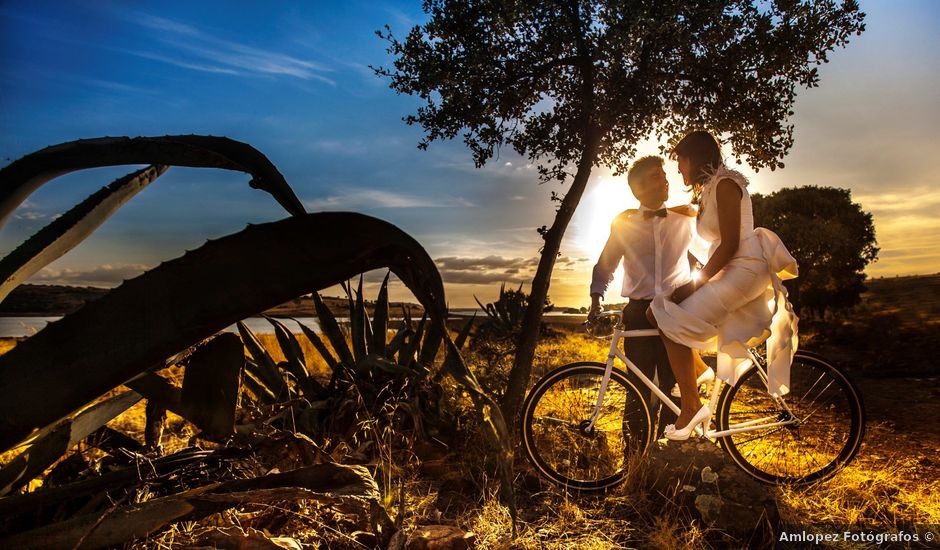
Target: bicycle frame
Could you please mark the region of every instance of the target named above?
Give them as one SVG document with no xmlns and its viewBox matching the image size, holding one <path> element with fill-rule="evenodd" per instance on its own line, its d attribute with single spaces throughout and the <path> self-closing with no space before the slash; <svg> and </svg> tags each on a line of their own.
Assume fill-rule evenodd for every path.
<svg viewBox="0 0 940 550">
<path fill-rule="evenodd" d="M 641 329 L 623 330 L 615 328 L 612 336 L 604 373 L 598 393 L 598 398 L 586 429 L 593 428 L 602 406 L 613 368 L 615 358 L 620 359 L 635 376 L 677 415 L 680 413 L 680 408 L 647 377 L 620 349 L 619 343 L 621 339 L 641 337 L 660 336 L 658 329 Z M 773 397 L 790 416 L 789 420 L 779 421 L 775 415 L 730 425 L 728 429 L 719 431 L 713 430 L 705 430 L 704 437 L 717 438 L 746 432 L 791 425 L 799 422 L 781 397 Z M 715 412 L 722 381 L 716 376 L 710 389 L 709 407 Z M 763 362 L 752 350 L 748 350 L 750 360 L 756 367 L 762 380 L 767 383 L 766 367 Z M 700 427 L 696 427 L 696 434 L 703 435 Z"/>
</svg>

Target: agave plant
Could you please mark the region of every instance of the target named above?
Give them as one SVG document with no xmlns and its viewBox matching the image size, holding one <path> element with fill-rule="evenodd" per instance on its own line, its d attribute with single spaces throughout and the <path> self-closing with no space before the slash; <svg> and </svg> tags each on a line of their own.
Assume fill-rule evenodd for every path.
<svg viewBox="0 0 940 550">
<path fill-rule="evenodd" d="M 504 282 L 500 287 L 498 299 L 494 302 L 484 305 L 478 298 L 474 298 L 487 317 L 481 325 L 477 335 L 482 337 L 509 338 L 514 337 L 519 333 L 524 315 L 528 305 L 529 297 L 522 289 L 522 285 L 517 289 L 506 289 Z M 544 306 L 544 311 L 551 311 L 554 307 L 547 297 Z"/>
<path fill-rule="evenodd" d="M 238 322 L 238 329 L 248 353 L 245 372 L 248 400 L 259 406 L 297 396 L 312 404 L 293 418 L 311 435 L 342 424 L 347 430 L 338 430 L 346 439 L 353 439 L 359 412 L 373 418 L 392 401 L 395 415 L 406 410 L 416 435 L 423 436 L 426 423 L 441 424 L 438 399 L 421 399 L 430 394 L 440 395 L 440 386 L 429 377 L 445 339 L 439 324 L 429 322 L 426 312 L 416 324 L 407 310 L 390 339 L 388 288 L 389 275 L 385 275 L 370 320 L 366 310 L 360 277 L 358 288 L 354 291 L 344 284 L 348 299 L 348 323 L 344 329 L 317 293 L 311 294 L 322 334 L 294 319 L 307 339 L 330 370 L 329 381 L 320 381 L 310 375 L 301 346 L 295 335 L 279 320 L 268 317 L 285 360 L 278 365 L 244 323 Z M 454 341 L 454 346 L 458 351 L 467 340 L 473 319 L 464 325 Z M 455 361 L 452 355 L 444 361 Z"/>
<path fill-rule="evenodd" d="M 251 226 L 238 233 L 217 239 L 134 278 L 44 329 L 0 357 L 0 451 L 25 441 L 23 453 L 0 471 L 0 496 L 21 486 L 93 430 L 143 397 L 194 421 L 207 433 L 231 433 L 235 400 L 242 378 L 249 393 L 260 402 L 277 402 L 296 394 L 312 402 L 326 397 L 351 376 L 357 384 L 389 369 L 403 369 L 424 377 L 441 340 L 449 353 L 442 368 L 459 382 L 478 405 L 504 465 L 511 459 L 508 435 L 498 409 L 468 371 L 445 327 L 446 311 L 442 281 L 435 265 L 420 244 L 392 224 L 356 213 L 307 214 L 285 180 L 265 156 L 248 145 L 224 138 L 201 136 L 168 136 L 157 138 L 102 138 L 72 142 L 46 148 L 16 161 L 0 170 L 0 225 L 33 190 L 52 178 L 74 170 L 120 164 L 151 164 L 100 190 L 24 243 L 0 262 L 0 299 L 22 281 L 75 246 L 141 189 L 159 177 L 171 165 L 223 168 L 251 173 L 251 185 L 269 192 L 293 217 L 276 222 Z M 326 360 L 333 367 L 334 379 L 324 387 L 297 357 L 294 338 L 283 326 L 275 328 L 289 359 L 280 366 L 256 353 L 253 339 L 218 337 L 186 358 L 183 388 L 177 388 L 154 372 L 180 360 L 179 355 L 244 318 L 298 297 L 343 282 L 355 275 L 378 268 L 389 268 L 414 294 L 427 314 L 418 327 L 384 343 L 387 311 L 377 311 L 370 323 L 361 307 L 361 288 L 351 315 L 352 349 L 341 346 L 332 327 L 324 330 L 336 354 Z M 123 383 L 137 393 L 121 395 L 72 416 L 78 410 Z M 248 345 L 252 361 L 245 364 L 241 345 Z M 508 489 L 509 467 L 503 469 L 503 485 Z"/>
</svg>

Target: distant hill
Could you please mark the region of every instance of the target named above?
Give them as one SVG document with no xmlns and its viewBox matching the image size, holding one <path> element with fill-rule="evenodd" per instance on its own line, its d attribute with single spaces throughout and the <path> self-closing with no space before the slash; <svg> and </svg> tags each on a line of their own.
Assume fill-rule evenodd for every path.
<svg viewBox="0 0 940 550">
<path fill-rule="evenodd" d="M 23 284 L 13 290 L 0 305 L 0 316 L 52 316 L 68 314 L 80 308 L 86 303 L 94 300 L 108 293 L 109 289 L 90 287 L 77 287 L 50 285 L 41 285 Z"/>
<path fill-rule="evenodd" d="M 900 323 L 907 325 L 936 324 L 940 318 L 940 274 L 931 275 L 896 277 L 886 277 L 866 280 L 867 291 L 862 294 L 862 300 L 869 310 L 883 314 L 894 313 L 899 314 Z"/>
<path fill-rule="evenodd" d="M 90 287 L 72 287 L 68 286 L 23 284 L 14 289 L 0 305 L 0 316 L 11 317 L 44 316 L 66 315 L 80 309 L 85 303 L 95 300 L 108 293 L 109 289 Z M 266 314 L 279 317 L 315 317 L 315 308 L 311 297 L 302 297 L 280 305 L 265 312 Z M 390 303 L 390 316 L 401 317 L 403 309 L 407 308 L 413 316 L 420 317 L 424 311 L 420 305 L 400 302 Z M 347 298 L 331 297 L 323 297 L 324 303 L 338 316 L 344 316 L 348 308 Z M 366 306 L 371 315 L 372 302 L 368 302 Z"/>
<path fill-rule="evenodd" d="M 938 376 L 940 370 L 934 358 L 940 339 L 940 274 L 922 276 L 888 277 L 867 280 L 861 303 L 851 310 L 823 319 L 800 319 L 800 345 L 820 353 L 851 370 L 879 376 Z"/>
</svg>

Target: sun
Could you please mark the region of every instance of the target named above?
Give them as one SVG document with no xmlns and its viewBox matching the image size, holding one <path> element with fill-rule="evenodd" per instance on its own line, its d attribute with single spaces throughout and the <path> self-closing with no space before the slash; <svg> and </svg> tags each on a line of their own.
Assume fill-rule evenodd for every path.
<svg viewBox="0 0 940 550">
<path fill-rule="evenodd" d="M 585 192 L 580 205 L 572 221 L 572 244 L 577 248 L 577 253 L 596 260 L 599 256 L 609 235 L 611 223 L 618 214 L 630 208 L 637 208 L 639 203 L 629 190 L 625 176 L 602 176 L 589 185 Z"/>
</svg>

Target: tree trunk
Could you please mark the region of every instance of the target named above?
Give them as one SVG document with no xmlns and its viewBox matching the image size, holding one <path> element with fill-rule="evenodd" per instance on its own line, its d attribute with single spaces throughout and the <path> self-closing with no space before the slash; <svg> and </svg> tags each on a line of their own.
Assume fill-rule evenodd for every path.
<svg viewBox="0 0 940 550">
<path fill-rule="evenodd" d="M 529 301 L 523 320 L 516 351 L 514 362 L 509 374 L 507 388 L 501 404 L 504 417 L 511 431 L 515 423 L 517 412 L 527 388 L 532 369 L 535 349 L 538 341 L 544 304 L 547 297 L 554 265 L 567 227 L 583 194 L 593 166 L 596 160 L 600 140 L 603 132 L 596 128 L 587 134 L 578 169 L 571 187 L 562 202 L 552 226 L 544 235 L 544 245 L 537 270 L 531 286 Z"/>
</svg>

